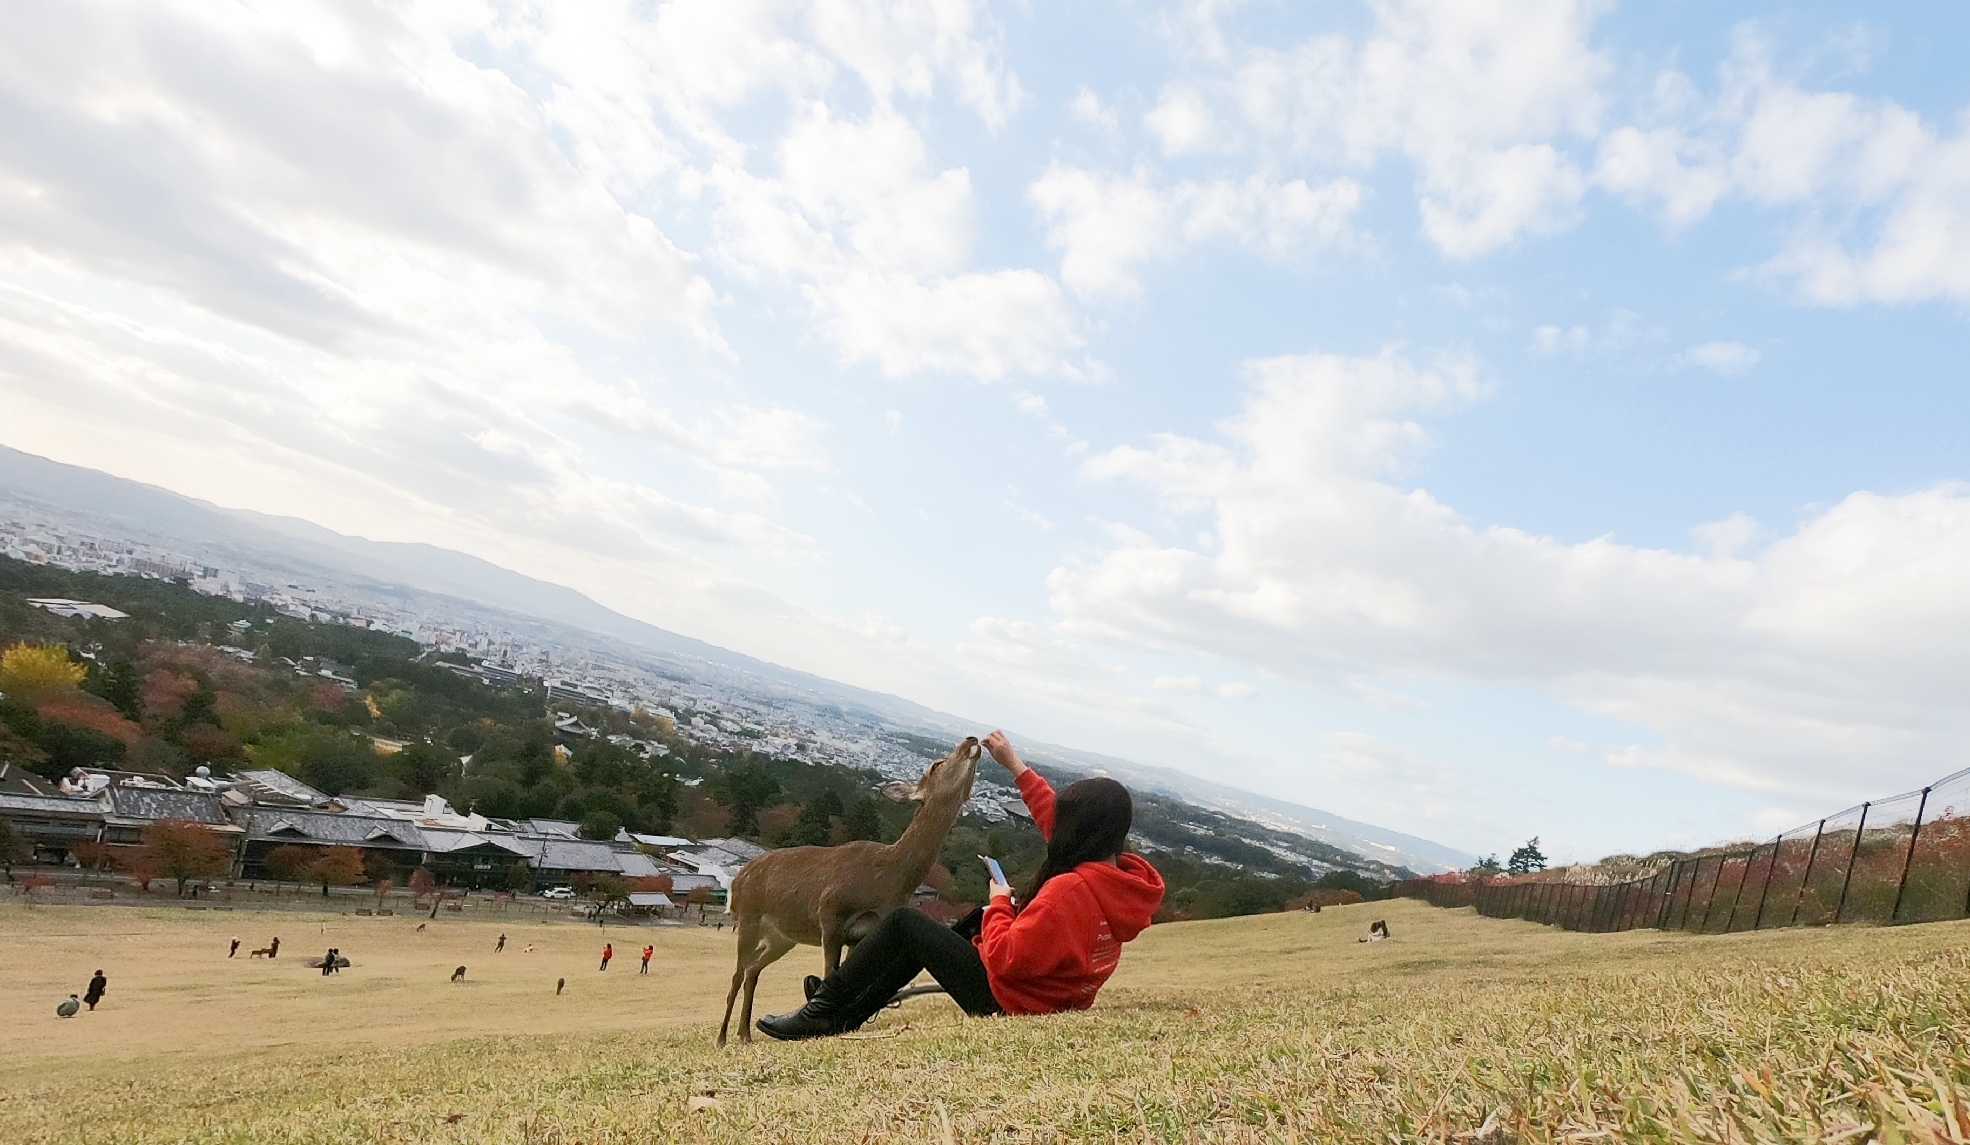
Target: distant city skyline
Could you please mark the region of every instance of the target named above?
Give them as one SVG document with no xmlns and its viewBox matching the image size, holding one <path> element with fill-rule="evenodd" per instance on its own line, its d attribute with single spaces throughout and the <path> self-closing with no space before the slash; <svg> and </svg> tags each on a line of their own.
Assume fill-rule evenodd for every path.
<svg viewBox="0 0 1970 1145">
<path fill-rule="evenodd" d="M 1915 786 L 1964 764 L 1970 672 L 1970 393 L 1960 378 L 1970 280 L 1970 10 L 1960 5 L 1711 7 L 1559 1 L 1014 5 L 827 0 L 805 5 L 674 0 L 639 6 L 43 6 L 10 17 L 0 59 L 0 445 L 374 541 L 431 543 L 579 592 L 628 616 L 747 655 L 1080 747 L 1176 768 L 1485 854 L 1538 834 L 1557 861 L 1769 834 L 1850 802 Z"/>
</svg>

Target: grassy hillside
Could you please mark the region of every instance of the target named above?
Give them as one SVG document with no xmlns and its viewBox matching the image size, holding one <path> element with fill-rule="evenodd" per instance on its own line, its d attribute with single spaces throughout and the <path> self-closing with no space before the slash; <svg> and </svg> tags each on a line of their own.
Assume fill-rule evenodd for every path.
<svg viewBox="0 0 1970 1145">
<path fill-rule="evenodd" d="M 508 954 L 489 953 L 500 924 L 444 919 L 420 935 L 407 920 L 76 908 L 0 907 L 0 1140 L 48 1142 L 373 1142 L 1158 1141 L 1961 1140 L 1970 1134 L 1969 924 L 1783 931 L 1707 938 L 1646 932 L 1585 936 L 1397 901 L 1328 911 L 1160 925 L 1132 944 L 1094 1011 L 1046 1018 L 967 1020 L 942 998 L 916 999 L 852 1039 L 713 1049 L 732 937 L 705 931 L 611 931 L 620 953 L 655 935 L 660 958 L 647 979 L 621 960 L 604 976 L 592 961 L 603 935 L 575 923 L 511 922 Z M 768 1011 L 791 1005 L 819 953 L 802 947 L 767 974 L 760 999 Z M 241 927 L 256 941 L 276 917 L 287 941 L 281 963 L 225 959 L 223 937 Z M 61 1022 L 51 1008 L 100 964 L 112 980 L 102 1011 Z M 325 981 L 292 957 L 338 944 L 357 965 Z M 1390 919 L 1392 942 L 1356 943 L 1374 917 Z M 445 982 L 458 963 L 469 965 L 468 986 Z M 709 1094 L 717 1108 L 693 1112 L 690 1098 Z"/>
</svg>

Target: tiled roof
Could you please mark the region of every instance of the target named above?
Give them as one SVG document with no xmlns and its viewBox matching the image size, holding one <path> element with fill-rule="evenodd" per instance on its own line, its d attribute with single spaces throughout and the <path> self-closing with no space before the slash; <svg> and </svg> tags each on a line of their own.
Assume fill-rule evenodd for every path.
<svg viewBox="0 0 1970 1145">
<path fill-rule="evenodd" d="M 93 798 L 71 798 L 56 796 L 41 796 L 0 793 L 0 812 L 11 812 L 19 814 L 56 814 L 80 817 L 103 818 L 108 814 L 108 808 L 101 800 Z"/>
<path fill-rule="evenodd" d="M 579 838 L 580 823 L 551 819 L 534 818 L 515 821 L 516 825 L 529 834 L 558 836 L 571 839 Z"/>
<path fill-rule="evenodd" d="M 253 807 L 236 810 L 234 819 L 246 828 L 250 840 L 294 839 L 323 844 L 381 847 L 392 845 L 378 833 L 379 829 L 407 848 L 426 850 L 424 833 L 414 824 L 394 819 L 307 811 L 299 808 L 271 807 Z"/>
<path fill-rule="evenodd" d="M 284 800 L 309 806 L 326 801 L 329 797 L 324 793 L 278 770 L 267 769 L 236 772 L 233 777 L 236 782 L 245 786 L 256 798 Z"/>
<path fill-rule="evenodd" d="M 232 823 L 225 814 L 219 796 L 214 793 L 130 786 L 116 783 L 107 789 L 112 811 L 117 818 L 137 820 L 174 819 L 230 827 Z"/>
<path fill-rule="evenodd" d="M 620 872 L 617 853 L 608 843 L 551 838 L 531 838 L 517 841 L 522 845 L 534 850 L 537 869 Z"/>
<path fill-rule="evenodd" d="M 422 834 L 425 849 L 434 853 L 451 853 L 489 845 L 522 857 L 531 857 L 534 852 L 530 849 L 528 841 L 472 832 L 425 829 Z"/>
<path fill-rule="evenodd" d="M 614 855 L 620 871 L 626 877 L 647 877 L 668 873 L 665 867 L 659 864 L 649 856 L 639 852 L 615 851 Z"/>
</svg>

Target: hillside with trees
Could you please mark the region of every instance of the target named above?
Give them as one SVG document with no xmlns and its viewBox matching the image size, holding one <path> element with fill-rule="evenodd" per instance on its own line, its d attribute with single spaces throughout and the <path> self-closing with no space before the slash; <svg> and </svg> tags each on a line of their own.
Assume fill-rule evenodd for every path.
<svg viewBox="0 0 1970 1145">
<path fill-rule="evenodd" d="M 459 809 L 498 818 L 551 818 L 577 822 L 587 838 L 612 838 L 618 830 L 699 838 L 734 835 L 773 846 L 895 839 L 914 811 L 877 793 L 883 778 L 870 770 L 709 747 L 692 740 L 663 715 L 551 699 L 536 681 L 496 687 L 453 671 L 465 658 L 433 653 L 402 637 L 357 627 L 300 621 L 260 604 L 195 593 L 182 583 L 81 573 L 0 560 L 0 722 L 0 757 L 54 779 L 77 765 L 185 775 L 201 764 L 219 771 L 276 767 L 329 794 L 409 799 L 438 794 Z M 1139 794 L 1135 837 L 1171 885 L 1165 917 L 1209 917 L 1273 910 L 1319 897 L 1379 896 L 1381 884 L 1400 874 L 1334 848 L 1157 795 Z M 932 882 L 952 905 L 981 901 L 986 883 L 977 854 L 994 854 L 1017 880 L 1038 867 L 1044 844 L 1027 819 L 993 822 L 968 814 L 953 831 Z M 66 597 L 100 602 L 130 614 L 121 620 L 61 617 L 26 604 L 29 597 Z M 911 746 L 928 760 L 949 747 L 926 740 Z"/>
</svg>

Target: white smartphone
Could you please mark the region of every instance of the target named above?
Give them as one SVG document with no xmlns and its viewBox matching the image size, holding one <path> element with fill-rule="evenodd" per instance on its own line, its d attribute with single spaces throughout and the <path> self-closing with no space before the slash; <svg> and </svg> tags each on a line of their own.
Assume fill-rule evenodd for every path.
<svg viewBox="0 0 1970 1145">
<path fill-rule="evenodd" d="M 988 868 L 991 879 L 995 884 L 1010 886 L 1009 881 L 1006 877 L 999 863 L 992 857 L 981 855 L 979 856 Z"/>
</svg>

